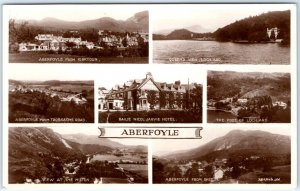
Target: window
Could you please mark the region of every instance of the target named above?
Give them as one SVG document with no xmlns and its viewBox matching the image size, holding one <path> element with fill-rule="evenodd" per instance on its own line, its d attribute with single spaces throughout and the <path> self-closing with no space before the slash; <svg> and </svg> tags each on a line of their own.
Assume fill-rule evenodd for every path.
<svg viewBox="0 0 300 191">
<path fill-rule="evenodd" d="M 146 104 L 146 100 L 143 100 L 143 104 Z"/>
</svg>

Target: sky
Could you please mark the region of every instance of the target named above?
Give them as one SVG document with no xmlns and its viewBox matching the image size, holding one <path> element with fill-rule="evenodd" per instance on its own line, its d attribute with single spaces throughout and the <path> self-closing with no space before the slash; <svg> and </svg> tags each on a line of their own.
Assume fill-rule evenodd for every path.
<svg viewBox="0 0 300 191">
<path fill-rule="evenodd" d="M 183 140 L 183 139 L 180 140 L 180 144 L 178 144 L 179 140 L 153 140 L 153 154 L 158 156 L 166 154 L 169 154 L 178 151 L 185 150 L 189 150 L 200 146 L 205 144 L 214 139 L 225 135 L 232 130 L 238 129 L 241 130 L 260 130 L 270 132 L 275 134 L 279 134 L 286 135 L 290 136 L 291 132 L 290 133 L 290 128 L 284 127 L 263 127 L 259 126 L 261 127 L 244 127 L 240 128 L 234 127 L 210 127 L 204 128 L 201 132 L 202 139 L 187 139 Z"/>
<path fill-rule="evenodd" d="M 95 127 L 91 127 L 85 126 L 86 127 L 81 126 L 75 127 L 74 126 L 70 127 L 60 127 L 54 126 L 56 127 L 51 127 L 53 130 L 54 131 L 60 134 L 76 134 L 80 133 L 88 135 L 93 135 L 97 136 L 101 134 L 100 133 L 99 129 Z M 131 139 L 133 138 L 127 139 L 119 139 L 113 138 L 115 139 L 110 139 L 110 140 L 126 145 L 133 145 L 131 146 L 143 145 L 147 146 L 147 144 L 148 140 L 144 139 Z M 99 143 L 101 141 L 100 137 L 99 139 Z"/>
<path fill-rule="evenodd" d="M 97 19 L 103 17 L 111 17 L 118 20 L 125 20 L 131 17 L 136 13 L 146 10 L 145 6 L 137 5 L 78 5 L 45 5 L 47 6 L 39 5 L 16 5 L 8 7 L 9 18 L 28 20 L 34 19 L 35 20 L 40 20 L 47 17 L 52 17 L 63 20 L 70 21 L 81 21 L 86 20 Z"/>
<path fill-rule="evenodd" d="M 250 16 L 254 16 L 271 11 L 277 11 L 288 10 L 290 5 L 266 5 L 260 4 L 259 6 L 254 4 L 250 5 L 248 4 L 232 5 L 234 4 L 222 5 L 210 4 L 212 5 L 193 5 L 187 6 L 182 5 L 178 6 L 174 5 L 170 5 L 160 6 L 153 10 L 151 15 L 152 19 L 153 31 L 156 32 L 161 30 L 170 29 L 179 29 L 195 25 L 199 25 L 204 28 L 211 32 L 213 32 L 219 28 L 223 27 L 236 21 Z"/>
</svg>

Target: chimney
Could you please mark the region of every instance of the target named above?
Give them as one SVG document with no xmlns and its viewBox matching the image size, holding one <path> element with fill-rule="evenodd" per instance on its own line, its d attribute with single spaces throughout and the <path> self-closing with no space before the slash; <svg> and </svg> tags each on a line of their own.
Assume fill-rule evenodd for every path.
<svg viewBox="0 0 300 191">
<path fill-rule="evenodd" d="M 146 79 L 153 78 L 151 73 L 149 72 L 147 72 L 146 75 Z"/>
</svg>

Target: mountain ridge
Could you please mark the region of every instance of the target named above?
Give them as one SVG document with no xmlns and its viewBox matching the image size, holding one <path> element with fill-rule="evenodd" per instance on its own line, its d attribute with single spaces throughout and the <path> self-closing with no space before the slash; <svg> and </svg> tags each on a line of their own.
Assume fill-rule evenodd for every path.
<svg viewBox="0 0 300 191">
<path fill-rule="evenodd" d="M 181 160 L 197 160 L 202 159 L 211 160 L 213 155 L 214 158 L 220 156 L 236 155 L 241 154 L 249 155 L 253 154 L 264 155 L 287 154 L 291 152 L 290 149 L 290 136 L 285 135 L 275 134 L 269 132 L 258 130 L 249 130 L 245 131 L 241 130 L 234 130 L 229 132 L 225 135 L 214 139 L 207 143 L 196 148 L 180 153 L 173 154 L 164 156 L 164 158 L 175 158 Z"/>
<path fill-rule="evenodd" d="M 80 30 L 84 29 L 91 28 L 99 30 L 108 30 L 116 32 L 148 32 L 149 28 L 148 27 L 148 11 L 143 11 L 136 13 L 131 17 L 125 20 L 119 20 L 109 17 L 102 17 L 100 18 L 81 21 L 68 21 L 59 19 L 52 17 L 47 17 L 40 20 L 17 20 L 17 23 L 21 23 L 25 21 L 28 22 L 28 25 L 36 26 L 54 30 Z"/>
</svg>

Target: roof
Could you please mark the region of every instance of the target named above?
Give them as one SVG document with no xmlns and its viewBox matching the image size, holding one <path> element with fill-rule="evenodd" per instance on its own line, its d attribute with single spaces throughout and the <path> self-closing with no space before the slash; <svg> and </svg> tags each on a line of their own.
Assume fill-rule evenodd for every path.
<svg viewBox="0 0 300 191">
<path fill-rule="evenodd" d="M 168 84 L 165 82 L 155 82 L 152 76 L 147 78 L 141 79 L 136 79 L 125 82 L 123 86 L 119 85 L 112 88 L 110 92 L 110 95 L 121 93 L 134 90 L 139 89 L 145 84 L 149 81 L 152 81 L 155 86 L 161 91 L 172 91 L 185 92 L 188 88 L 192 89 L 196 88 L 197 84 L 196 83 L 188 84 L 190 85 L 184 84 L 180 84 L 180 81 L 175 81 L 175 83 L 168 83 Z"/>
</svg>

